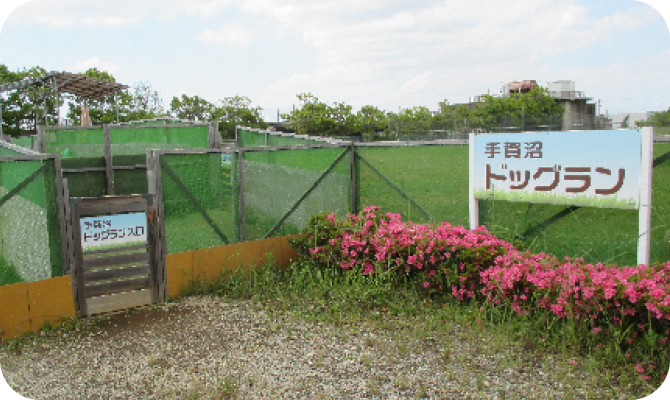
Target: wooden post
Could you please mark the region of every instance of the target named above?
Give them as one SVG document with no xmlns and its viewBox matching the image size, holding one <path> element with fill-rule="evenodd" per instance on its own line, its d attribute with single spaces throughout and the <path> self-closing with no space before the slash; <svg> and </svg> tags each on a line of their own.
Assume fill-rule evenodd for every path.
<svg viewBox="0 0 670 400">
<path fill-rule="evenodd" d="M 65 230 L 64 237 L 65 247 L 64 260 L 65 264 L 64 269 L 64 275 L 67 274 L 72 277 L 72 282 L 73 298 L 75 306 L 75 310 L 79 313 L 78 298 L 78 289 L 74 264 L 74 243 L 73 232 L 72 211 L 70 205 L 69 191 L 68 186 L 67 179 L 63 178 L 62 182 L 64 209 L 64 224 Z"/>
<path fill-rule="evenodd" d="M 470 229 L 473 230 L 479 226 L 479 204 L 477 199 L 475 199 L 474 187 L 475 183 L 475 149 L 474 145 L 475 139 L 475 133 L 470 131 L 469 136 L 469 223 Z"/>
<path fill-rule="evenodd" d="M 145 203 L 145 212 L 148 230 L 147 235 L 147 241 L 149 272 L 149 277 L 151 284 L 151 301 L 153 304 L 161 302 L 160 296 L 161 288 L 160 266 L 158 262 L 156 243 L 156 225 L 155 210 L 153 202 L 153 197 L 150 193 L 143 196 Z"/>
<path fill-rule="evenodd" d="M 164 211 L 160 179 L 160 165 L 158 161 L 159 156 L 157 152 L 151 150 L 147 152 L 147 169 L 148 189 L 152 198 L 153 206 L 153 237 L 155 249 L 156 277 L 156 282 L 158 285 L 158 301 L 161 302 L 165 300 L 166 296 L 166 275 L 165 271 L 166 247 L 165 226 Z"/>
<path fill-rule="evenodd" d="M 359 186 L 359 177 L 357 167 L 356 151 L 354 142 L 351 142 L 350 147 L 350 154 L 351 194 L 351 213 L 357 215 L 359 206 L 358 202 L 359 198 L 358 194 Z"/>
<path fill-rule="evenodd" d="M 640 184 L 639 232 L 638 241 L 637 264 L 649 265 L 650 257 L 651 230 L 652 192 L 653 152 L 653 127 L 643 127 L 641 133 L 642 144 L 641 153 Z"/>
<path fill-rule="evenodd" d="M 244 151 L 240 150 L 238 153 L 238 191 L 239 204 L 238 202 L 239 210 L 239 222 L 240 226 L 239 230 L 240 234 L 240 241 L 246 241 L 246 230 L 245 211 L 244 190 L 243 167 Z"/>
<path fill-rule="evenodd" d="M 217 121 L 210 121 L 208 124 L 208 148 L 213 149 L 217 148 L 218 146 L 217 145 L 219 141 L 216 140 L 216 135 L 218 135 L 218 128 Z"/>
<path fill-rule="evenodd" d="M 72 217 L 74 258 L 74 269 L 76 282 L 74 282 L 76 286 L 76 296 L 77 312 L 82 316 L 88 316 L 85 288 L 85 278 L 83 268 L 83 250 L 81 240 L 81 231 L 80 222 L 81 216 L 77 206 L 80 200 L 81 199 L 70 199 L 70 208 L 72 213 Z"/>
<path fill-rule="evenodd" d="M 104 155 L 106 167 L 107 189 L 107 195 L 114 195 L 114 175 L 112 158 L 111 141 L 111 132 L 110 125 L 103 125 L 104 149 Z"/>
<path fill-rule="evenodd" d="M 46 153 L 45 127 L 43 126 L 37 126 L 37 137 L 38 135 L 37 151 L 41 153 Z"/>
<path fill-rule="evenodd" d="M 67 188 L 64 188 L 60 156 L 56 155 L 54 158 L 55 173 L 56 187 L 57 193 L 58 215 L 60 223 L 61 245 L 62 256 L 64 264 L 63 265 L 63 275 L 65 275 L 67 270 L 69 269 L 67 253 L 68 248 L 67 239 L 67 235 L 66 204 L 67 200 L 66 196 Z"/>
</svg>

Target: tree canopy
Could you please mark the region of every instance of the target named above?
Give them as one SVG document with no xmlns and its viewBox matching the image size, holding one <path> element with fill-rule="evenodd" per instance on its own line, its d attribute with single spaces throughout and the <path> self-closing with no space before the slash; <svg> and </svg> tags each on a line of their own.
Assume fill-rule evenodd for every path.
<svg viewBox="0 0 670 400">
<path fill-rule="evenodd" d="M 668 110 L 661 112 L 657 112 L 651 115 L 648 121 L 637 121 L 636 124 L 641 127 L 648 126 L 654 127 L 654 134 L 659 135 L 670 135 L 670 107 Z"/>
<path fill-rule="evenodd" d="M 543 125 L 554 126 L 559 130 L 563 109 L 543 88 L 536 88 L 527 93 L 517 94 L 502 98 L 490 96 L 483 96 L 483 101 L 470 108 L 465 105 L 450 105 L 446 100 L 440 104 L 440 111 L 434 112 L 423 106 L 418 106 L 402 109 L 397 112 L 387 112 L 370 105 L 363 106 L 356 114 L 352 113 L 352 106 L 336 102 L 330 105 L 321 101 L 313 93 L 302 93 L 297 95 L 300 102 L 300 107 L 291 112 L 282 115 L 289 129 L 302 134 L 334 136 L 365 136 L 371 138 L 396 138 L 402 135 L 455 132 L 466 132 L 476 129 L 492 131 L 502 128 L 524 130 L 533 129 Z"/>
<path fill-rule="evenodd" d="M 252 102 L 249 98 L 238 95 L 231 97 L 226 97 L 220 100 L 215 103 L 211 103 L 204 99 L 198 96 L 190 96 L 183 95 L 180 97 L 173 97 L 169 114 L 177 118 L 186 119 L 193 121 L 218 121 L 218 125 L 222 138 L 233 139 L 235 134 L 235 127 L 239 125 L 255 128 L 265 129 L 268 125 L 262 118 L 261 113 L 261 108 L 257 106 L 252 106 Z"/>
<path fill-rule="evenodd" d="M 544 126 L 560 129 L 560 122 L 564 110 L 548 93 L 545 88 L 535 88 L 527 93 L 516 94 L 506 97 L 482 96 L 482 101 L 473 105 L 451 104 L 447 101 L 441 102 L 438 111 L 430 111 L 426 106 L 418 106 L 401 109 L 397 112 L 389 112 L 367 104 L 354 113 L 351 106 L 343 102 L 324 102 L 312 93 L 302 93 L 297 95 L 300 105 L 290 113 L 281 114 L 288 128 L 301 134 L 332 136 L 364 136 L 370 138 L 396 138 L 400 136 L 441 132 L 468 132 L 474 129 L 487 131 L 506 130 L 529 130 Z M 227 97 L 212 103 L 197 95 L 173 97 L 168 108 L 164 110 L 162 98 L 148 81 L 136 82 L 130 89 L 118 92 L 115 101 L 114 96 L 96 99 L 85 99 L 70 95 L 63 96 L 69 103 L 68 118 L 75 124 L 81 124 L 81 104 L 87 104 L 92 124 L 108 124 L 117 122 L 117 103 L 119 122 L 153 118 L 170 115 L 177 118 L 203 122 L 216 120 L 223 138 L 234 138 L 235 126 L 240 125 L 264 129 L 269 125 L 263 120 L 261 107 L 253 105 L 248 97 L 238 95 Z M 26 92 L 16 91 L 3 94 L 0 98 L 3 108 L 3 132 L 16 136 L 35 130 L 36 118 L 44 118 L 44 88 L 37 87 Z M 41 66 L 14 72 L 0 63 L 0 83 L 13 82 L 29 76 L 43 76 L 47 73 Z M 108 72 L 92 68 L 83 75 L 115 83 L 115 78 Z M 670 111 L 653 115 L 651 124 L 670 127 Z M 47 117 L 55 115 L 56 105 L 53 97 L 46 96 Z"/>
<path fill-rule="evenodd" d="M 45 101 L 46 103 L 46 114 L 52 124 L 56 108 L 56 101 L 52 96 L 48 96 L 51 89 L 40 87 L 32 87 L 26 91 L 18 90 L 3 93 L 0 97 L 0 104 L 2 108 L 2 130 L 3 134 L 15 137 L 36 131 L 36 124 L 40 119 L 39 123 L 43 123 Z M 0 84 L 16 82 L 23 80 L 24 78 L 45 76 L 47 72 L 44 68 L 37 66 L 27 69 L 12 71 L 4 64 L 0 64 Z"/>
</svg>

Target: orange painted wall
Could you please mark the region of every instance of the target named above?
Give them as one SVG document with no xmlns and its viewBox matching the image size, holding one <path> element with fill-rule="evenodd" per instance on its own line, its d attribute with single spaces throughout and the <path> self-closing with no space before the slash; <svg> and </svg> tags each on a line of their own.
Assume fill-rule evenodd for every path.
<svg viewBox="0 0 670 400">
<path fill-rule="evenodd" d="M 275 264 L 281 267 L 289 266 L 290 261 L 298 258 L 297 254 L 290 246 L 286 240 L 294 236 L 287 236 L 251 241 L 180 253 L 168 254 L 166 258 L 166 271 L 167 293 L 172 299 L 180 296 L 184 287 L 188 286 L 192 280 L 204 283 L 212 282 L 220 278 L 224 271 L 232 271 L 240 267 L 247 272 L 254 268 L 259 268 L 267 262 L 267 254 L 271 254 Z"/>
<path fill-rule="evenodd" d="M 291 261 L 299 257 L 286 240 L 294 236 L 288 236 L 246 242 L 181 253 L 169 254 L 166 259 L 166 273 L 167 293 L 172 298 L 180 297 L 184 287 L 188 286 L 192 280 L 205 283 L 219 279 L 224 271 L 232 271 L 240 267 L 247 272 L 264 265 L 267 261 L 267 254 L 271 254 L 275 264 L 281 267 L 287 267 Z M 36 332 L 43 327 L 46 321 L 54 322 L 63 317 L 75 317 L 75 311 L 71 275 L 30 282 L 0 286 L 0 340 L 16 337 L 30 331 Z"/>
<path fill-rule="evenodd" d="M 0 286 L 0 339 L 6 339 L 18 336 L 29 331 L 37 332 L 43 327 L 46 321 L 54 322 L 63 317 L 75 317 L 75 311 L 71 279 L 69 275 L 26 283 L 22 283 Z"/>
</svg>

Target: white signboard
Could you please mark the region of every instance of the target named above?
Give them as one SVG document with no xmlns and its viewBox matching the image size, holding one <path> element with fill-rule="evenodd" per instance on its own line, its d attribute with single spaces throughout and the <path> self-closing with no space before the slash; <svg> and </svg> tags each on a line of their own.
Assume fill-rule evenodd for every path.
<svg viewBox="0 0 670 400">
<path fill-rule="evenodd" d="M 628 130 L 609 131 L 583 131 L 474 135 L 475 162 L 474 171 L 475 198 L 480 199 L 496 199 L 500 200 L 610 208 L 639 209 L 640 193 L 641 132 Z"/>
<path fill-rule="evenodd" d="M 649 127 L 641 130 L 574 131 L 486 134 L 470 134 L 470 225 L 472 230 L 479 225 L 478 200 L 498 200 L 607 208 L 636 209 L 640 210 L 640 222 L 638 252 L 638 263 L 648 263 L 651 193 L 651 186 L 653 130 Z"/>
<path fill-rule="evenodd" d="M 136 243 L 146 243 L 147 239 L 147 222 L 145 213 L 130 213 L 126 214 L 81 218 L 80 223 L 82 238 L 82 248 L 87 249 L 101 247 L 111 247 Z"/>
</svg>

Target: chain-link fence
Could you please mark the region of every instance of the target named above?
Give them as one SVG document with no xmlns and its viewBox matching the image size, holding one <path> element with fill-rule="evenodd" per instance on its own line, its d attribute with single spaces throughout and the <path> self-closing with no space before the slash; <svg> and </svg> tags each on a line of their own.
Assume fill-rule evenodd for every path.
<svg viewBox="0 0 670 400">
<path fill-rule="evenodd" d="M 63 261 L 59 207 L 59 195 L 57 187 L 57 157 L 38 154 L 0 141 L 0 285 L 24 281 L 28 282 L 63 275 Z"/>
<path fill-rule="evenodd" d="M 466 140 L 382 143 L 358 143 L 346 142 L 317 144 L 318 139 L 308 145 L 296 143 L 301 138 L 281 137 L 295 142 L 278 146 L 262 147 L 267 139 L 279 134 L 238 130 L 238 140 L 245 135 L 241 142 L 255 144 L 254 148 L 241 147 L 202 155 L 165 154 L 159 157 L 197 172 L 183 173 L 184 186 L 193 185 L 193 197 L 205 204 L 210 204 L 211 191 L 202 192 L 200 185 L 226 188 L 226 197 L 214 202 L 210 219 L 218 224 L 230 242 L 296 233 L 304 227 L 308 217 L 320 211 L 334 212 L 340 217 L 370 205 L 380 205 L 383 211 L 401 214 L 404 220 L 419 223 L 441 223 L 468 226 L 468 149 Z M 480 219 L 495 235 L 536 252 L 544 251 L 558 256 L 584 257 L 587 261 L 622 264 L 635 264 L 638 238 L 638 212 L 627 210 L 572 207 L 499 201 L 480 201 Z M 184 190 L 169 189 L 170 179 L 162 170 L 169 253 L 201 248 L 222 242 L 212 225 L 188 202 Z M 654 147 L 654 161 L 651 261 L 667 261 L 670 257 L 670 143 L 657 142 Z M 179 198 L 179 207 L 172 206 Z"/>
<path fill-rule="evenodd" d="M 238 129 L 238 139 L 252 146 L 182 150 L 184 143 L 207 147 L 204 131 L 195 130 L 173 139 L 165 131 L 133 127 L 111 135 L 107 147 L 118 150 L 112 157 L 116 165 L 131 167 L 149 152 L 153 161 L 150 172 L 157 180 L 158 195 L 162 202 L 167 252 L 173 253 L 262 238 L 296 233 L 304 228 L 309 217 L 321 211 L 333 212 L 340 217 L 372 205 L 380 205 L 384 212 L 401 214 L 404 220 L 419 223 L 442 223 L 468 226 L 468 149 L 466 140 L 368 143 L 356 143 Z M 0 147 L 0 229 L 2 264 L 0 272 L 15 279 L 32 280 L 61 275 L 63 266 L 59 227 L 58 157 L 30 153 L 8 144 Z M 498 236 L 536 252 L 542 251 L 560 256 L 582 257 L 588 261 L 623 265 L 636 263 L 638 215 L 636 211 L 572 207 L 499 201 L 480 201 L 480 221 Z M 654 146 L 651 261 L 667 261 L 670 257 L 670 142 L 658 139 Z M 101 171 L 100 192 L 106 190 L 106 157 L 73 157 L 74 160 L 97 159 L 104 169 L 78 173 L 80 186 L 85 178 L 94 182 Z M 130 178 L 121 175 L 115 170 L 117 187 L 147 187 L 145 169 Z M 70 136 L 71 144 L 87 145 L 91 155 L 98 144 L 94 133 L 80 130 Z M 160 138 L 167 147 L 156 150 L 152 141 Z M 282 144 L 272 146 L 274 138 Z M 202 135 L 195 142 L 192 136 Z"/>
<path fill-rule="evenodd" d="M 40 127 L 37 146 L 41 152 L 49 154 L 59 154 L 62 158 L 64 177 L 68 179 L 70 195 L 74 197 L 97 197 L 105 195 L 117 195 L 147 193 L 146 166 L 146 151 L 152 149 L 163 149 L 209 148 L 216 146 L 221 142 L 217 132 L 213 132 L 211 124 L 189 124 L 167 123 L 150 124 L 137 124 L 109 125 L 94 127 Z"/>
</svg>

